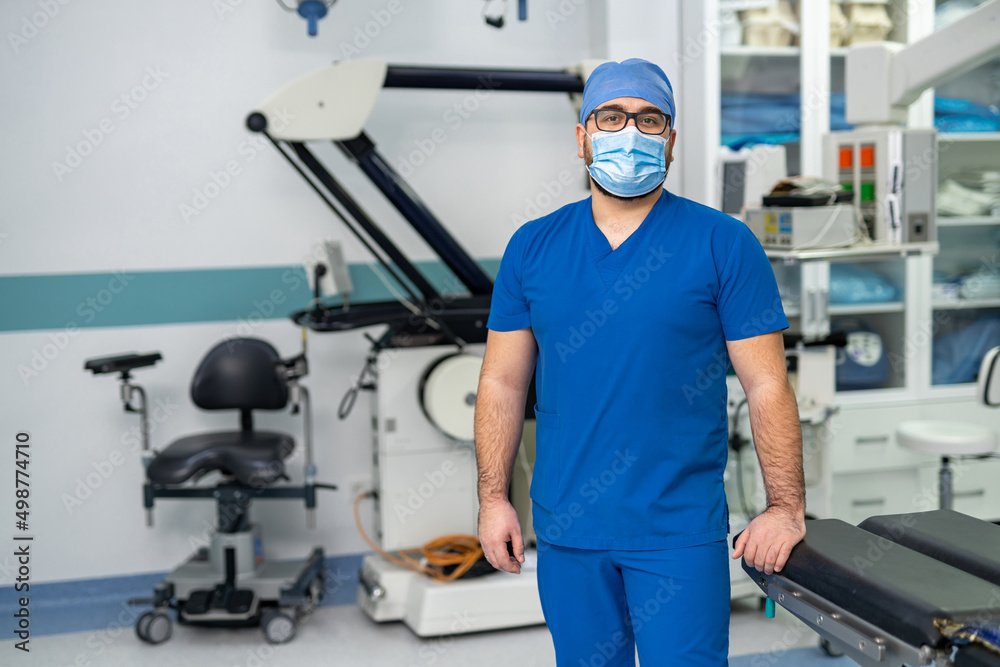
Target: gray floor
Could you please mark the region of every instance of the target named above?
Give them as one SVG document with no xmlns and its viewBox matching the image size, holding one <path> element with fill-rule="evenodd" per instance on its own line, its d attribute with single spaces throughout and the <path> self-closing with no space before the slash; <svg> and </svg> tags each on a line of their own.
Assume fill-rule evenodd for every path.
<svg viewBox="0 0 1000 667">
<path fill-rule="evenodd" d="M 489 666 L 550 667 L 555 664 L 551 642 L 545 626 L 435 639 L 419 639 L 402 623 L 376 624 L 353 605 L 322 608 L 300 626 L 297 638 L 289 644 L 273 647 L 265 643 L 257 629 L 225 630 L 174 626 L 174 636 L 165 644 L 153 647 L 140 643 L 130 629 L 113 638 L 83 633 L 32 638 L 28 655 L 14 649 L 13 642 L 0 642 L 0 665 L 36 665 L 50 667 L 69 665 L 112 667 L 204 667 L 209 666 L 272 667 L 318 665 L 418 667 Z M 766 619 L 753 600 L 734 601 L 731 622 L 731 657 L 765 653 L 765 657 L 737 661 L 733 664 L 800 665 L 812 659 L 831 665 L 842 663 L 827 659 L 816 648 L 816 635 L 779 607 L 776 619 Z M 807 647 L 811 650 L 785 654 L 788 650 Z"/>
</svg>

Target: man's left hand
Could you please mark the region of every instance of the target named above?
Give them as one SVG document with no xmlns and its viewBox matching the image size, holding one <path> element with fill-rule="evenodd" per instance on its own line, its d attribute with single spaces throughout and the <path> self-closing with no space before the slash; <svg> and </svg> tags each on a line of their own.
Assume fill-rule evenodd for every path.
<svg viewBox="0 0 1000 667">
<path fill-rule="evenodd" d="M 770 574 L 781 571 L 793 547 L 806 535 L 804 512 L 773 506 L 760 515 L 754 518 L 739 537 L 734 547 L 733 559 L 744 557 L 746 562 L 753 565 L 757 570 Z"/>
</svg>

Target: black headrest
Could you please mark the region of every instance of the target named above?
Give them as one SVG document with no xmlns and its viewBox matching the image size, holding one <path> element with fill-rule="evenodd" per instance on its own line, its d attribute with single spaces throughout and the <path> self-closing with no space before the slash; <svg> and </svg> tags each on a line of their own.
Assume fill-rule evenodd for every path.
<svg viewBox="0 0 1000 667">
<path fill-rule="evenodd" d="M 248 338 L 236 338 L 222 342 L 209 351 L 198 367 L 191 385 L 191 398 L 196 405 L 207 410 L 235 409 L 246 410 L 260 409 L 273 410 L 285 408 L 288 400 L 288 388 L 286 382 L 277 372 L 276 365 L 280 358 L 275 348 L 263 340 Z"/>
</svg>

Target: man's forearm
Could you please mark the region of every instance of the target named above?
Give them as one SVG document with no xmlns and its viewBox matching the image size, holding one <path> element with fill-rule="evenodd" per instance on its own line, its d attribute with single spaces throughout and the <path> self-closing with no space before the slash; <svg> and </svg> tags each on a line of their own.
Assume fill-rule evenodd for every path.
<svg viewBox="0 0 1000 667">
<path fill-rule="evenodd" d="M 507 500 L 513 466 L 522 435 L 525 398 L 525 392 L 515 390 L 499 382 L 484 378 L 480 382 L 476 400 L 475 421 L 475 437 L 478 473 L 479 504 L 497 500 Z"/>
<path fill-rule="evenodd" d="M 803 470 L 801 428 L 796 401 L 790 386 L 786 381 L 769 383 L 755 388 L 747 397 L 754 443 L 765 483 L 768 507 L 780 507 L 796 512 L 803 512 L 805 505 L 805 490 Z"/>
</svg>

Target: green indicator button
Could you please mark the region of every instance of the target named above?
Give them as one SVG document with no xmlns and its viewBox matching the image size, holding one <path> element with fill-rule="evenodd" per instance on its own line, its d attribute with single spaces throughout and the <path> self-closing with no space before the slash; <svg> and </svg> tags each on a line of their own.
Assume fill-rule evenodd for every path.
<svg viewBox="0 0 1000 667">
<path fill-rule="evenodd" d="M 871 201 L 875 201 L 875 184 L 870 182 L 866 183 L 861 183 L 861 202 Z"/>
</svg>

